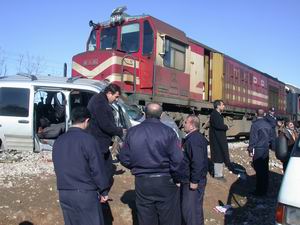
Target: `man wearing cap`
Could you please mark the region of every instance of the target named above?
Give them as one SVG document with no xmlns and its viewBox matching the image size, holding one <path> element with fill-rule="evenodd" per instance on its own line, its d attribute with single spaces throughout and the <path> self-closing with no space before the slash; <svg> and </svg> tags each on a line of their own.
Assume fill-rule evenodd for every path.
<svg viewBox="0 0 300 225">
<path fill-rule="evenodd" d="M 272 106 L 269 110 L 268 114 L 265 116 L 265 118 L 267 121 L 268 122 L 269 122 L 272 128 L 273 129 L 275 130 L 277 123 L 277 119 L 275 115 L 275 108 L 273 107 Z"/>
</svg>

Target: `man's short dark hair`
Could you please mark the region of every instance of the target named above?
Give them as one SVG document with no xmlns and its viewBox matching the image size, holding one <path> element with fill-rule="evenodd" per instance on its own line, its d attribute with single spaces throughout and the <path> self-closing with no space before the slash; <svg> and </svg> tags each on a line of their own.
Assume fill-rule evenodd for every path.
<svg viewBox="0 0 300 225">
<path fill-rule="evenodd" d="M 221 103 L 224 103 L 223 100 L 216 100 L 213 102 L 213 106 L 215 110 L 219 105 L 220 107 Z"/>
<path fill-rule="evenodd" d="M 116 84 L 110 83 L 112 84 L 110 84 L 104 89 L 104 93 L 107 94 L 109 92 L 111 92 L 113 94 L 117 93 L 118 91 L 121 96 L 121 90 L 120 86 L 119 86 Z"/>
<path fill-rule="evenodd" d="M 264 109 L 260 108 L 256 110 L 257 117 L 264 117 L 265 112 Z"/>
<path fill-rule="evenodd" d="M 148 103 L 146 106 L 145 110 L 146 118 L 155 118 L 160 119 L 162 112 L 162 107 L 157 103 Z"/>
<path fill-rule="evenodd" d="M 91 117 L 91 115 L 89 111 L 86 107 L 79 106 L 79 107 L 74 108 L 71 112 L 71 119 L 73 124 L 83 123 L 86 119 L 90 119 Z"/>
</svg>

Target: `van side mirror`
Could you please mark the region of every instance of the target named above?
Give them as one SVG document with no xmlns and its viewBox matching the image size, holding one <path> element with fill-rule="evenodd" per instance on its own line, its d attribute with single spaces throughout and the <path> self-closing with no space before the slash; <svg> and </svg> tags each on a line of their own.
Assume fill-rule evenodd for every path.
<svg viewBox="0 0 300 225">
<path fill-rule="evenodd" d="M 283 160 L 287 157 L 288 153 L 288 149 L 287 140 L 284 135 L 279 135 L 276 140 L 275 147 L 275 154 L 277 159 L 279 160 Z"/>
</svg>

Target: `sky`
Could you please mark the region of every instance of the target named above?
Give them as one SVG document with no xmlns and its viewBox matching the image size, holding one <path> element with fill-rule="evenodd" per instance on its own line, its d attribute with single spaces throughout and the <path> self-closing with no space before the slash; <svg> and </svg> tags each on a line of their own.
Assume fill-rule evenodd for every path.
<svg viewBox="0 0 300 225">
<path fill-rule="evenodd" d="M 100 22 L 107 21 L 113 9 L 119 6 L 127 6 L 126 14 L 133 15 L 147 14 L 157 18 L 185 32 L 187 36 L 236 59 L 254 68 L 271 75 L 286 83 L 300 87 L 300 0 L 187 0 L 183 1 L 165 0 L 109 0 L 105 1 L 95 0 L 84 1 L 74 0 L 0 0 L 0 73 L 12 74 L 21 69 L 29 68 L 31 62 L 40 62 L 39 70 L 41 74 L 63 75 L 63 62 L 68 64 L 68 76 L 70 76 L 70 71 L 72 56 L 81 52 L 85 51 L 86 42 L 90 32 L 89 21 Z"/>
</svg>

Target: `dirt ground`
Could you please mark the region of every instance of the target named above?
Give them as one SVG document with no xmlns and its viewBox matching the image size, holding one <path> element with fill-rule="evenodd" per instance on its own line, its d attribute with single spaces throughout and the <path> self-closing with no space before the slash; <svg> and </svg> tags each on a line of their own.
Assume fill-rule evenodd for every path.
<svg viewBox="0 0 300 225">
<path fill-rule="evenodd" d="M 247 155 L 244 147 L 231 147 L 230 152 L 232 161 L 236 163 L 236 168 L 246 169 L 246 174 L 241 173 L 240 175 L 231 173 L 227 170 L 225 171 L 226 181 L 224 182 L 216 180 L 209 175 L 205 195 L 204 205 L 205 223 L 207 225 L 223 224 L 228 225 L 246 225 L 250 224 L 257 225 L 268 225 L 274 224 L 274 216 L 277 196 L 282 177 L 280 164 L 275 158 L 273 153 L 270 154 L 270 184 L 269 193 L 267 197 L 261 199 L 253 197 L 247 193 L 253 190 L 255 183 L 254 171 L 249 162 L 250 158 Z M 56 188 L 56 179 L 54 173 L 42 173 L 37 175 L 25 176 L 8 177 L 0 179 L 0 225 L 56 225 L 64 224 L 59 204 Z M 105 215 L 107 224 L 120 225 L 137 225 L 135 204 L 134 201 L 135 196 L 134 189 L 134 178 L 129 171 L 125 169 L 120 165 L 116 164 L 115 182 L 110 194 L 111 201 L 105 211 Z M 231 215 L 225 215 L 214 210 L 214 207 L 220 204 L 228 204 L 232 206 Z M 43 163 L 51 165 L 51 160 L 48 160 Z"/>
</svg>

